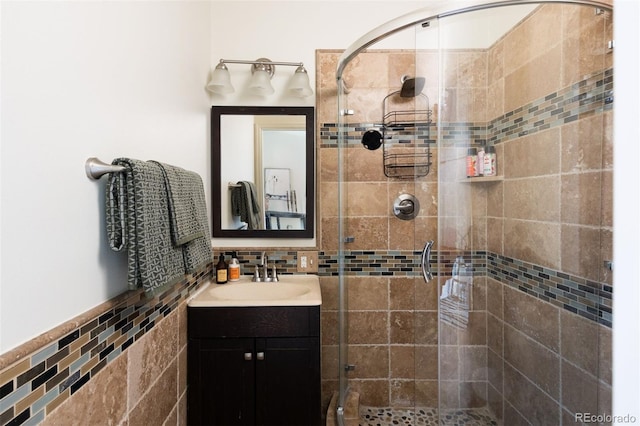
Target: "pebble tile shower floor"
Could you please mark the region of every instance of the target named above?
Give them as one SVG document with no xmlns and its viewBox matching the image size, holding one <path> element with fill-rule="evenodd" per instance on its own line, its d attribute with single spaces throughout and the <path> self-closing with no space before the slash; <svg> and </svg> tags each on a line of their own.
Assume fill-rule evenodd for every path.
<svg viewBox="0 0 640 426">
<path fill-rule="evenodd" d="M 361 407 L 360 412 L 360 426 L 393 426 L 397 425 L 414 426 L 497 426 L 498 424 L 488 409 L 458 410 L 448 411 L 444 413 L 439 424 L 437 416 L 437 409 L 433 408 L 403 409 L 380 408 L 374 407 Z"/>
</svg>

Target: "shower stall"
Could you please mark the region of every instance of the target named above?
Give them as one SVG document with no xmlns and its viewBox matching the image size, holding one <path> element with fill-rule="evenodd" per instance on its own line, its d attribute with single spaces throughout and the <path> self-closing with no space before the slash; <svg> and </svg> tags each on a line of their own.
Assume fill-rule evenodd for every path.
<svg viewBox="0 0 640 426">
<path fill-rule="evenodd" d="M 323 381 L 325 396 L 337 388 L 327 422 L 341 425 L 406 424 L 500 424 L 563 425 L 590 422 L 588 415 L 604 424 L 611 413 L 612 211 L 613 53 L 611 5 L 597 0 L 533 1 L 434 2 L 434 7 L 405 15 L 367 33 L 344 51 L 318 51 L 320 94 L 338 103 L 318 105 L 322 196 L 322 238 L 325 255 L 335 252 L 336 308 L 323 314 L 338 332 L 323 342 L 324 369 L 329 364 L 340 373 Z"/>
</svg>

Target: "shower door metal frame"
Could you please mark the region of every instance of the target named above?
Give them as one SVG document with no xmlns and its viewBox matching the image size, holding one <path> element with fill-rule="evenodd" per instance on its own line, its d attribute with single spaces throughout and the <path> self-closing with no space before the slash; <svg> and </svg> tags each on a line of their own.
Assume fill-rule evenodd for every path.
<svg viewBox="0 0 640 426">
<path fill-rule="evenodd" d="M 614 5 L 606 1 L 594 0 L 506 0 L 500 1 L 468 0 L 453 3 L 449 2 L 445 5 L 438 7 L 426 7 L 398 17 L 368 32 L 358 39 L 347 48 L 340 57 L 337 65 L 336 76 L 338 91 L 338 123 L 342 126 L 344 111 L 342 98 L 347 95 L 345 90 L 347 86 L 343 78 L 343 74 L 346 67 L 358 54 L 374 44 L 394 34 L 417 25 L 433 20 L 470 12 L 501 7 L 534 4 L 573 4 L 579 6 L 590 6 L 611 12 Z M 347 318 L 346 289 L 344 278 L 343 260 L 341 254 L 344 250 L 345 238 L 342 217 L 338 220 L 339 248 L 339 311 L 338 315 L 339 349 L 339 393 L 336 411 L 336 418 L 340 426 L 344 426 L 344 405 L 346 393 L 348 389 L 348 379 L 345 373 L 349 370 L 347 351 L 343 345 L 347 346 L 346 329 Z M 339 182 L 342 182 L 342 147 L 346 146 L 343 131 L 340 127 L 338 134 L 338 160 L 339 164 L 338 171 Z M 342 194 L 339 193 L 339 214 L 342 215 Z"/>
</svg>

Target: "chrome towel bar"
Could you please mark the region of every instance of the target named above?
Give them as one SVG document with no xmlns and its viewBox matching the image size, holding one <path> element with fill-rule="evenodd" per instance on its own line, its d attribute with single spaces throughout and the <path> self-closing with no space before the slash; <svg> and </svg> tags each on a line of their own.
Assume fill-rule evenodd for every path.
<svg viewBox="0 0 640 426">
<path fill-rule="evenodd" d="M 116 165 L 109 164 L 102 161 L 95 157 L 91 157 L 86 160 L 85 165 L 85 169 L 87 176 L 91 179 L 96 180 L 106 174 L 111 173 L 118 173 L 123 171 L 126 169 L 124 166 Z"/>
</svg>

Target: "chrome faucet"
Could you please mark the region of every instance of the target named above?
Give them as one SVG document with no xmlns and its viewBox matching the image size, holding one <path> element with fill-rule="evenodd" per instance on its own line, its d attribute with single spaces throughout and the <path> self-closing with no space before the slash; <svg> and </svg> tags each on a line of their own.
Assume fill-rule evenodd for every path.
<svg viewBox="0 0 640 426">
<path fill-rule="evenodd" d="M 268 257 L 266 253 L 262 251 L 259 264 L 255 266 L 254 271 L 254 275 L 252 281 L 257 282 L 275 282 L 279 281 L 276 268 L 275 261 L 273 263 L 271 276 L 269 276 Z M 260 274 L 260 269 L 262 269 L 262 274 Z"/>
</svg>

